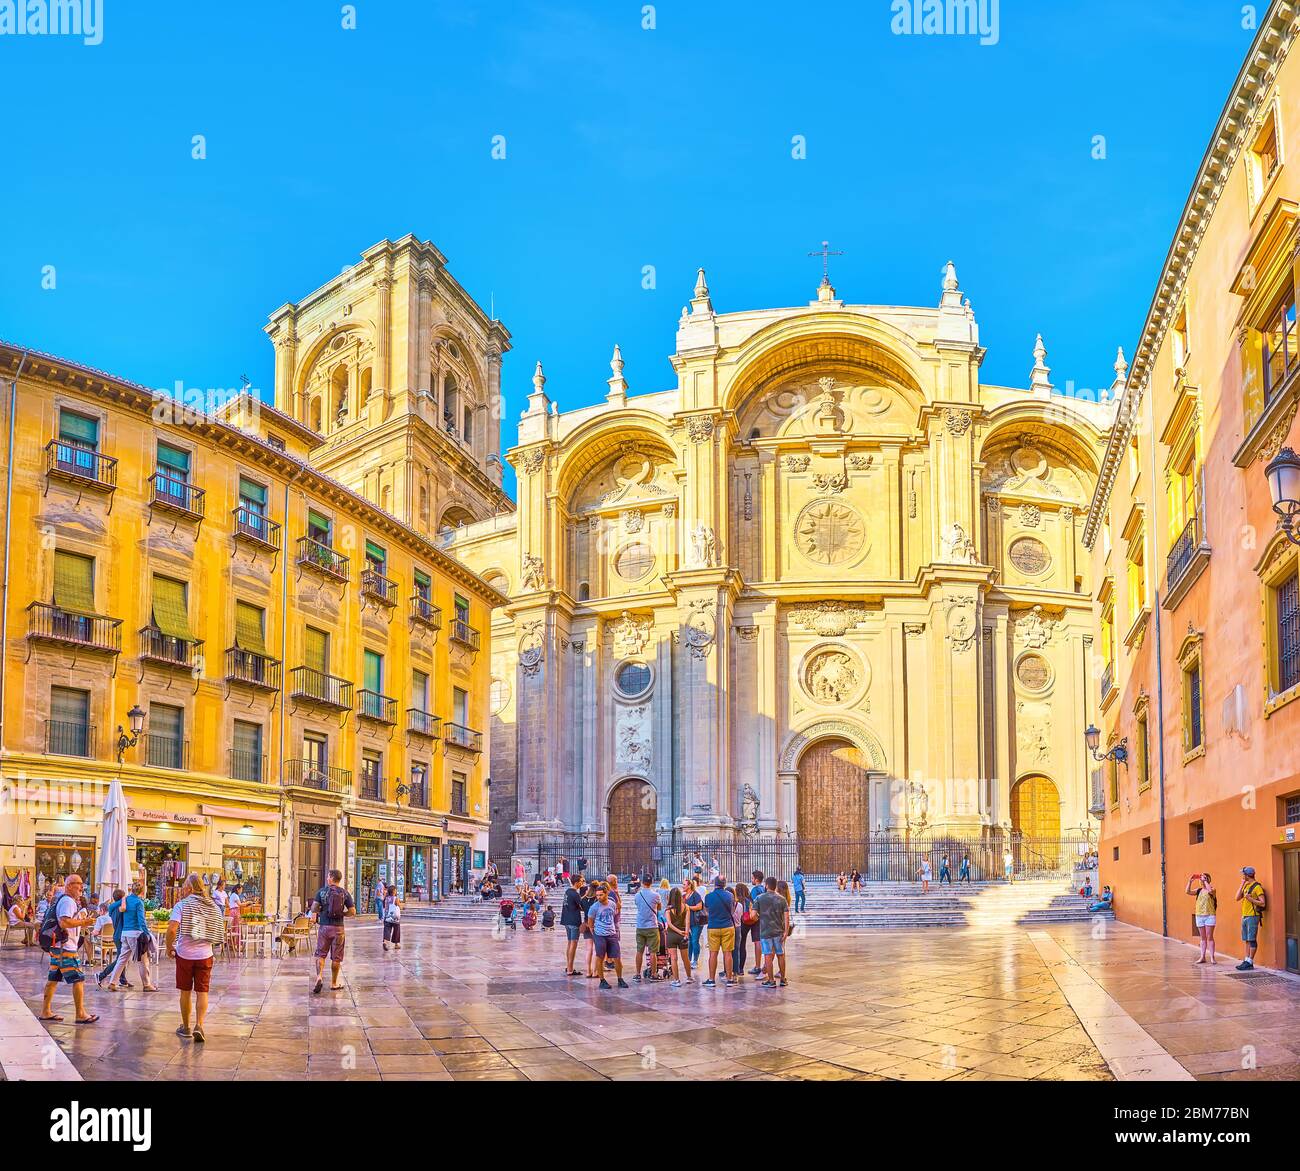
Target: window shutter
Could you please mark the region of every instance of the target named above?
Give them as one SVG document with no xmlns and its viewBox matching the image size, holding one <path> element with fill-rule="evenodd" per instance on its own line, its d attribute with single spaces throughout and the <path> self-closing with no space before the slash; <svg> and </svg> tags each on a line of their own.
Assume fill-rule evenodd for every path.
<svg viewBox="0 0 1300 1171">
<path fill-rule="evenodd" d="M 62 609 L 81 614 L 94 614 L 93 572 L 94 560 L 88 557 L 56 550 L 54 565 L 54 604 Z"/>
<path fill-rule="evenodd" d="M 364 651 L 364 689 L 377 693 L 382 692 L 382 656 L 373 651 L 368 650 Z"/>
<path fill-rule="evenodd" d="M 256 755 L 261 753 L 262 726 L 257 724 L 238 720 L 234 722 L 233 746 L 236 752 Z"/>
<path fill-rule="evenodd" d="M 324 632 L 311 628 L 306 628 L 305 653 L 306 666 L 310 669 L 324 674 L 328 674 L 328 637 Z"/>
<path fill-rule="evenodd" d="M 89 693 L 85 691 L 61 687 L 52 687 L 50 695 L 50 717 L 52 721 L 85 726 L 89 719 Z"/>
<path fill-rule="evenodd" d="M 236 644 L 240 649 L 260 655 L 267 654 L 264 639 L 264 611 L 248 603 L 236 601 Z"/>
<path fill-rule="evenodd" d="M 265 486 L 241 477 L 239 483 L 239 491 L 241 502 L 248 506 L 256 506 L 260 509 L 265 507 L 267 499 L 267 490 Z"/>
<path fill-rule="evenodd" d="M 190 452 L 163 443 L 159 443 L 157 450 L 157 462 L 160 469 L 165 469 L 175 478 L 184 480 L 188 479 L 190 468 Z"/>
<path fill-rule="evenodd" d="M 99 424 L 97 420 L 65 411 L 60 411 L 60 440 L 92 448 L 97 448 L 99 435 Z"/>
<path fill-rule="evenodd" d="M 188 624 L 185 584 L 181 582 L 155 576 L 153 580 L 153 622 L 163 634 L 186 641 L 195 641 Z"/>
<path fill-rule="evenodd" d="M 375 563 L 376 567 L 382 570 L 386 562 L 386 553 L 384 549 L 368 540 L 365 545 L 365 554 L 367 559 Z"/>
<path fill-rule="evenodd" d="M 180 740 L 183 730 L 183 709 L 169 705 L 153 704 L 149 708 L 148 727 L 150 734 L 162 738 Z"/>
</svg>

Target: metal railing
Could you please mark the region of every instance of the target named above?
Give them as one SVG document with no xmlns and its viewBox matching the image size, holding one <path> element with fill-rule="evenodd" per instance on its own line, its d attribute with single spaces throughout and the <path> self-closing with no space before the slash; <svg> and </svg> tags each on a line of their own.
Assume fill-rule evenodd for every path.
<svg viewBox="0 0 1300 1171">
<path fill-rule="evenodd" d="M 29 619 L 28 637 L 35 640 L 74 645 L 80 648 L 118 654 L 121 650 L 121 619 L 98 615 L 73 613 L 49 603 L 33 602 L 27 608 Z"/>
<path fill-rule="evenodd" d="M 407 803 L 410 808 L 429 809 L 429 798 L 427 788 L 423 785 L 409 785 L 407 793 Z"/>
<path fill-rule="evenodd" d="M 85 447 L 55 439 L 46 445 L 48 473 L 112 491 L 117 485 L 117 460 Z"/>
<path fill-rule="evenodd" d="M 1191 563 L 1200 542 L 1199 517 L 1194 514 L 1189 520 L 1171 548 L 1167 560 L 1166 590 L 1170 591 L 1175 587 Z"/>
<path fill-rule="evenodd" d="M 268 517 L 245 506 L 240 505 L 232 511 L 235 537 L 247 540 L 275 550 L 280 549 L 280 525 Z"/>
<path fill-rule="evenodd" d="M 292 669 L 290 691 L 292 697 L 335 708 L 351 710 L 353 703 L 353 685 L 350 681 L 324 673 L 312 668 L 301 666 Z"/>
<path fill-rule="evenodd" d="M 228 752 L 229 759 L 228 774 L 232 779 L 263 783 L 266 777 L 267 755 L 262 753 L 231 748 Z"/>
<path fill-rule="evenodd" d="M 372 598 L 388 606 L 396 605 L 398 598 L 398 584 L 374 569 L 365 569 L 360 576 L 360 587 L 362 595 Z"/>
<path fill-rule="evenodd" d="M 397 713 L 397 700 L 369 689 L 361 689 L 357 694 L 359 702 L 358 714 L 364 718 L 391 725 L 396 723 Z"/>
<path fill-rule="evenodd" d="M 428 599 L 417 592 L 410 598 L 411 614 L 412 618 L 435 631 L 442 627 L 442 610 Z"/>
<path fill-rule="evenodd" d="M 156 627 L 148 626 L 139 631 L 141 641 L 140 658 L 149 661 L 192 669 L 201 665 L 203 640 L 188 640 L 165 634 Z"/>
<path fill-rule="evenodd" d="M 367 800 L 380 801 L 385 799 L 386 791 L 385 777 L 380 772 L 373 772 L 363 768 L 361 773 L 360 792 L 360 797 Z"/>
<path fill-rule="evenodd" d="M 1090 795 L 1089 814 L 1100 817 L 1105 815 L 1107 804 L 1101 775 L 1098 773 L 1091 778 L 1090 787 Z"/>
<path fill-rule="evenodd" d="M 352 783 L 352 774 L 350 770 L 320 765 L 310 759 L 294 759 L 285 761 L 283 784 L 308 788 L 328 792 L 345 794 L 351 791 Z"/>
<path fill-rule="evenodd" d="M 181 738 L 153 733 L 145 733 L 142 737 L 145 749 L 144 756 L 146 764 L 150 767 L 178 770 L 188 769 L 189 763 L 189 741 Z"/>
<path fill-rule="evenodd" d="M 95 755 L 95 727 L 87 722 L 62 721 L 46 719 L 45 750 L 47 754 L 90 758 Z"/>
<path fill-rule="evenodd" d="M 306 536 L 298 538 L 297 545 L 296 563 L 316 570 L 346 582 L 349 578 L 349 558 L 326 545 Z"/>
<path fill-rule="evenodd" d="M 1114 687 L 1114 663 L 1107 663 L 1103 671 L 1100 683 L 1101 700 L 1106 700 Z"/>
<path fill-rule="evenodd" d="M 477 651 L 480 644 L 480 632 L 458 617 L 451 622 L 450 634 L 452 639 Z"/>
<path fill-rule="evenodd" d="M 448 723 L 443 726 L 443 738 L 445 743 L 477 752 L 482 752 L 482 733 L 457 724 Z"/>
<path fill-rule="evenodd" d="M 441 718 L 424 710 L 416 708 L 407 708 L 406 713 L 407 718 L 406 725 L 407 732 L 435 739 L 439 737 L 441 729 Z"/>
<path fill-rule="evenodd" d="M 157 470 L 150 479 L 153 491 L 152 502 L 156 505 L 198 517 L 204 516 L 205 500 L 205 491 L 188 482 L 161 470 Z"/>
<path fill-rule="evenodd" d="M 279 690 L 281 685 L 282 665 L 280 661 L 258 653 L 247 651 L 237 647 L 227 649 L 225 679 L 229 681 L 267 690 Z"/>
</svg>

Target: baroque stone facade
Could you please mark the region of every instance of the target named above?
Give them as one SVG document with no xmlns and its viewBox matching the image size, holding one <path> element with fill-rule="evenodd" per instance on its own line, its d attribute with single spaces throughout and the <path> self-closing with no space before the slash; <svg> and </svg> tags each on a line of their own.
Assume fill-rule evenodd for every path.
<svg viewBox="0 0 1300 1171">
<path fill-rule="evenodd" d="M 677 327 L 673 389 L 630 395 L 618 351 L 605 403 L 564 413 L 552 406 L 540 365 L 510 460 L 521 473 L 516 515 L 458 529 L 449 549 L 512 598 L 494 617 L 493 672 L 504 701 L 494 716 L 494 852 L 525 848 L 547 833 L 695 832 L 863 836 L 869 829 L 925 825 L 969 832 L 1011 824 L 1029 832 L 1066 834 L 1087 822 L 1088 774 L 1082 731 L 1091 719 L 1092 589 L 1077 522 L 1091 495 L 1114 406 L 1054 395 L 1039 341 L 1029 391 L 982 385 L 977 321 L 949 265 L 937 309 L 845 305 L 827 283 L 807 307 L 715 314 L 703 273 Z M 639 815 L 610 827 L 616 794 L 625 783 L 640 789 Z M 856 796 L 849 804 L 825 800 L 829 785 L 846 783 Z M 1036 800 L 1017 804 L 1016 787 L 1030 780 Z M 497 803 L 497 782 L 512 793 L 513 804 Z"/>
</svg>

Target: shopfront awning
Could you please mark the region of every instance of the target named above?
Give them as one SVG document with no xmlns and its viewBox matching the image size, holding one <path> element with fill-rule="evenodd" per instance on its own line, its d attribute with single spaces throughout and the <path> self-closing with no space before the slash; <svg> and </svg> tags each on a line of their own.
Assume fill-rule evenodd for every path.
<svg viewBox="0 0 1300 1171">
<path fill-rule="evenodd" d="M 349 827 L 353 829 L 364 830 L 386 836 L 409 835 L 427 838 L 440 838 L 445 835 L 441 826 L 435 823 L 425 823 L 397 820 L 389 818 L 373 818 L 356 815 L 349 815 Z"/>
<path fill-rule="evenodd" d="M 269 822 L 276 822 L 280 820 L 279 812 L 272 810 L 263 810 L 208 804 L 202 804 L 200 808 L 202 813 L 208 816 L 225 818 L 233 820 Z"/>
</svg>

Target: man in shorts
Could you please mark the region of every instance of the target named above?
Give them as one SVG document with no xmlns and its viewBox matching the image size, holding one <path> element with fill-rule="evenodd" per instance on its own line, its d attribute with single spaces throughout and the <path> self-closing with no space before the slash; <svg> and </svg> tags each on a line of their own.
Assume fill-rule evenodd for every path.
<svg viewBox="0 0 1300 1171">
<path fill-rule="evenodd" d="M 786 960 L 783 943 L 789 932 L 789 907 L 786 899 L 777 893 L 777 881 L 773 876 L 765 880 L 765 890 L 756 901 L 759 918 L 760 945 L 763 958 L 763 987 L 774 987 L 778 986 L 773 974 L 774 957 L 779 967 L 779 986 L 786 986 Z"/>
<path fill-rule="evenodd" d="M 331 990 L 341 990 L 340 975 L 344 955 L 345 941 L 344 920 L 349 916 L 355 915 L 354 897 L 341 886 L 342 872 L 336 868 L 328 872 L 326 884 L 319 889 L 309 909 L 309 914 L 316 916 L 319 926 L 315 953 L 316 961 L 316 976 L 312 994 L 320 994 L 323 987 L 323 975 L 325 959 L 330 958 L 332 978 Z"/>
<path fill-rule="evenodd" d="M 658 952 L 660 939 L 658 913 L 662 905 L 658 892 L 651 889 L 651 875 L 643 873 L 640 879 L 640 885 L 634 897 L 636 913 L 636 972 L 634 978 L 638 982 L 642 980 L 642 954 L 648 955 L 652 964 Z"/>
<path fill-rule="evenodd" d="M 175 960 L 176 986 L 179 992 L 181 1024 L 176 1031 L 178 1036 L 191 1037 L 197 1044 L 205 1041 L 203 1025 L 207 1010 L 214 953 L 210 937 L 200 938 L 193 935 L 194 916 L 205 917 L 212 926 L 212 934 L 220 929 L 222 919 L 218 905 L 209 897 L 200 874 L 190 872 L 184 884 L 184 896 L 176 902 L 170 914 L 166 936 L 166 954 Z M 191 1030 L 191 1006 L 194 1013 L 194 1024 Z"/>
<path fill-rule="evenodd" d="M 1266 901 L 1264 887 L 1257 881 L 1255 867 L 1247 866 L 1242 868 L 1242 879 L 1236 897 L 1241 900 L 1241 934 L 1246 953 L 1242 962 L 1236 966 L 1239 971 L 1253 971 L 1258 942 L 1258 932 Z"/>
<path fill-rule="evenodd" d="M 719 952 L 722 953 L 726 985 L 734 985 L 739 982 L 734 978 L 732 956 L 735 949 L 735 927 L 733 917 L 735 898 L 726 888 L 725 879 L 720 873 L 713 880 L 714 889 L 705 897 L 705 906 L 708 918 L 707 925 L 709 954 L 709 977 L 702 986 L 715 987 Z"/>
<path fill-rule="evenodd" d="M 610 898 L 608 884 L 599 884 L 597 891 L 597 901 L 593 903 L 588 913 L 588 921 L 592 930 L 597 968 L 601 975 L 599 987 L 608 991 L 611 986 L 605 978 L 604 967 L 607 960 L 613 963 L 619 988 L 626 989 L 629 985 L 623 980 L 617 921 L 615 907 Z"/>
<path fill-rule="evenodd" d="M 61 893 L 55 896 L 57 923 L 65 937 L 49 948 L 50 964 L 44 992 L 41 1021 L 60 1022 L 63 1018 L 52 1013 L 53 995 L 59 983 L 66 983 L 71 988 L 75 1011 L 75 1022 L 79 1024 L 92 1024 L 98 1019 L 98 1015 L 88 1015 L 85 1010 L 84 995 L 84 978 L 79 961 L 82 929 L 93 925 L 97 916 L 92 912 L 82 913 L 79 904 L 83 883 L 81 876 L 74 873 L 69 878 Z"/>
</svg>

